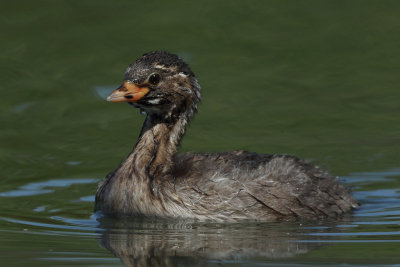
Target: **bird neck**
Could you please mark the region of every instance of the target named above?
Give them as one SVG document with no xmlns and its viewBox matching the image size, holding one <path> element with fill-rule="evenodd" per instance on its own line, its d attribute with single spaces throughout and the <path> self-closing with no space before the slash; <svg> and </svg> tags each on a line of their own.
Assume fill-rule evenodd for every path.
<svg viewBox="0 0 400 267">
<path fill-rule="evenodd" d="M 188 124 L 196 110 L 196 103 L 185 107 L 185 112 L 180 113 L 176 111 L 169 116 L 165 117 L 154 114 L 147 115 L 138 140 L 131 154 L 129 155 L 127 163 L 131 165 L 131 175 L 137 179 L 141 179 L 148 183 L 152 192 L 158 190 L 158 186 L 162 181 L 171 177 L 171 171 L 173 167 L 173 159 L 174 155 L 177 151 Z"/>
</svg>

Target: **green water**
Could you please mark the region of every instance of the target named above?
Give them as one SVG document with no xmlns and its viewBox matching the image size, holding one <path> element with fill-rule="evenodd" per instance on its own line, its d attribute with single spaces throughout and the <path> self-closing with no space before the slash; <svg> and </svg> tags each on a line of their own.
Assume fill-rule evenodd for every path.
<svg viewBox="0 0 400 267">
<path fill-rule="evenodd" d="M 120 266 L 123 262 L 151 266 L 204 264 L 210 266 L 221 264 L 228 266 L 314 264 L 384 265 L 400 263 L 400 52 L 400 2 L 396 1 L 156 1 L 145 3 L 130 1 L 17 1 L 1 3 L 0 11 L 0 67 L 0 266 L 99 266 Z M 242 149 L 264 153 L 292 154 L 311 160 L 346 180 L 363 206 L 349 221 L 281 224 L 193 225 L 138 220 L 129 222 L 96 220 L 92 215 L 93 199 L 98 181 L 117 166 L 134 145 L 145 116 L 126 105 L 106 103 L 103 96 L 121 83 L 127 65 L 144 53 L 156 49 L 177 53 L 186 59 L 196 74 L 202 87 L 202 103 L 182 145 L 181 151 L 223 151 Z"/>
</svg>

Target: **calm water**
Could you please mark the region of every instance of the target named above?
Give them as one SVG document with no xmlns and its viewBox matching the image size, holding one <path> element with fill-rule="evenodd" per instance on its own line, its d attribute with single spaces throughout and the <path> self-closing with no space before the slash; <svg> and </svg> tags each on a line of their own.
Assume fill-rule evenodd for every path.
<svg viewBox="0 0 400 267">
<path fill-rule="evenodd" d="M 241 266 L 372 265 L 379 266 L 400 264 L 400 34 L 400 3 L 395 1 L 292 1 L 204 1 L 192 3 L 178 1 L 143 3 L 127 1 L 16 1 L 2 4 L 0 11 L 1 28 L 0 119 L 0 266 L 119 266 L 123 265 L 152 266 Z M 120 220 L 96 218 L 92 211 L 97 183 L 129 153 L 136 139 L 144 117 L 127 105 L 106 103 L 103 96 L 121 83 L 126 66 L 143 53 L 155 49 L 165 49 L 179 54 L 190 63 L 202 86 L 203 103 L 182 145 L 182 151 L 222 151 L 242 149 L 264 153 L 293 154 L 313 161 L 338 176 L 351 187 L 362 206 L 352 216 L 340 221 L 220 224 L 142 219 Z"/>
</svg>

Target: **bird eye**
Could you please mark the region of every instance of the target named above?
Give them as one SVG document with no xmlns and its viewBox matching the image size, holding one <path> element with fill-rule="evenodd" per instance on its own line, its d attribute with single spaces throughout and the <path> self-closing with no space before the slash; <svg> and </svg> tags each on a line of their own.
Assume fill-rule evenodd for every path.
<svg viewBox="0 0 400 267">
<path fill-rule="evenodd" d="M 157 73 L 153 73 L 149 75 L 147 81 L 148 79 L 148 83 L 151 83 L 149 84 L 155 85 L 159 83 L 161 79 L 161 78 L 160 74 Z"/>
</svg>

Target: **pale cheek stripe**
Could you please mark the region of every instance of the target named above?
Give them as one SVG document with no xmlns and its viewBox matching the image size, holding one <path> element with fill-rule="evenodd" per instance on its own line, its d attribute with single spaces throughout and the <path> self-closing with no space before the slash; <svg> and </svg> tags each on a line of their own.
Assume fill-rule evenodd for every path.
<svg viewBox="0 0 400 267">
<path fill-rule="evenodd" d="M 171 70 L 171 68 L 166 67 L 162 65 L 155 65 L 154 67 L 158 69 L 165 70 Z"/>
<path fill-rule="evenodd" d="M 158 98 L 156 99 L 148 100 L 147 102 L 151 104 L 159 104 L 160 103 L 160 99 Z"/>
</svg>

